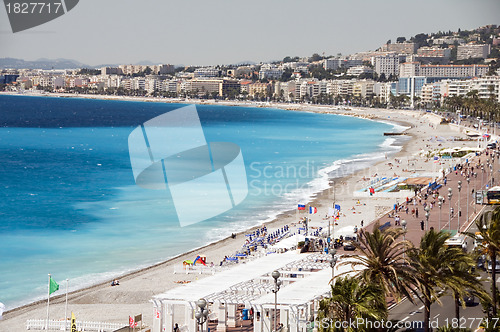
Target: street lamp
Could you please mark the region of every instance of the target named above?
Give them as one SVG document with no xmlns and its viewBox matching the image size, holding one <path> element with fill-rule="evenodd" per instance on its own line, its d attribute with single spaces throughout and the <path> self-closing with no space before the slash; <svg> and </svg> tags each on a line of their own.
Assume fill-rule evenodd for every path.
<svg viewBox="0 0 500 332">
<path fill-rule="evenodd" d="M 449 230 L 451 230 L 451 219 L 452 215 L 451 204 L 451 200 L 453 195 L 452 192 L 452 188 L 448 188 L 448 190 L 449 192 L 447 196 L 448 196 L 449 204 Z"/>
<path fill-rule="evenodd" d="M 445 200 L 444 197 L 440 196 L 438 198 L 438 205 L 440 210 L 439 213 L 439 231 L 441 231 L 441 211 L 444 200 Z"/>
<path fill-rule="evenodd" d="M 196 303 L 196 304 L 199 309 L 195 314 L 195 318 L 196 318 L 198 323 L 200 326 L 200 331 L 203 332 L 203 324 L 207 321 L 209 313 L 207 309 L 206 310 L 207 302 L 204 298 L 200 298 Z"/>
<path fill-rule="evenodd" d="M 429 205 L 425 205 L 427 206 L 423 209 L 426 211 L 425 215 L 426 219 L 427 227 L 426 229 L 430 228 L 428 226 L 429 226 L 428 222 L 429 224 L 430 209 Z"/>
<path fill-rule="evenodd" d="M 467 177 L 466 182 L 467 180 L 467 205 L 466 209 L 467 217 L 467 222 L 466 220 L 467 224 L 469 220 L 469 197 L 470 193 L 469 191 L 470 177 Z"/>
<path fill-rule="evenodd" d="M 275 301 L 274 320 L 274 331 L 278 330 L 277 329 L 277 294 L 280 289 L 280 287 L 282 283 L 281 279 L 280 281 L 279 279 L 281 275 L 279 271 L 275 270 L 271 274 L 274 279 L 274 288 L 272 291 L 275 295 Z"/>
<path fill-rule="evenodd" d="M 402 220 L 401 222 L 401 226 L 402 226 L 404 231 L 403 234 L 404 249 L 403 252 L 403 261 L 405 261 L 405 255 L 406 247 L 405 238 L 407 222 L 406 220 Z"/>
<path fill-rule="evenodd" d="M 332 249 L 331 254 L 332 257 L 331 257 L 329 261 L 332 269 L 332 284 L 333 286 L 334 274 L 334 269 L 338 258 L 335 255 L 337 251 L 336 249 Z"/>
<path fill-rule="evenodd" d="M 461 212 L 460 207 L 461 201 L 460 203 L 461 195 L 462 181 L 459 180 L 458 183 L 458 189 L 459 193 L 458 200 L 458 209 L 457 222 L 458 224 L 457 233 L 460 232 L 460 218 Z"/>
<path fill-rule="evenodd" d="M 481 166 L 482 173 L 481 184 L 481 190 L 484 186 L 484 166 Z"/>
</svg>

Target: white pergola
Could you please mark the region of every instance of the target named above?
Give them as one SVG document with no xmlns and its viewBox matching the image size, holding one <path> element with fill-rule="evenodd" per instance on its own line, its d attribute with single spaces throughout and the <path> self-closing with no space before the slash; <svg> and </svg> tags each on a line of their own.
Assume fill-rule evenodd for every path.
<svg viewBox="0 0 500 332">
<path fill-rule="evenodd" d="M 320 300 L 329 296 L 331 289 L 330 287 L 332 278 L 342 275 L 348 275 L 356 273 L 350 265 L 344 265 L 340 263 L 351 261 L 353 259 L 345 258 L 338 261 L 335 267 L 333 277 L 331 267 L 316 272 L 310 273 L 310 276 L 300 279 L 279 291 L 276 297 L 274 293 L 269 293 L 252 302 L 252 307 L 256 308 L 259 312 L 264 313 L 264 317 L 258 321 L 254 320 L 254 332 L 271 331 L 274 329 L 273 312 L 275 305 L 279 311 L 279 320 L 278 324 L 282 324 L 287 327 L 287 331 L 294 332 L 308 331 L 308 325 L 316 319 Z M 308 259 L 313 258 L 309 255 Z"/>
<path fill-rule="evenodd" d="M 153 332 L 168 331 L 172 329 L 175 322 L 190 332 L 198 332 L 198 325 L 194 315 L 197 309 L 196 301 L 201 298 L 205 298 L 210 305 L 212 313 L 208 316 L 212 320 L 218 319 L 217 331 L 226 331 L 226 327 L 235 327 L 237 319 L 236 314 L 238 304 L 254 310 L 254 329 L 258 332 L 271 330 L 274 313 L 274 280 L 270 275 L 272 271 L 277 270 L 281 273 L 282 286 L 278 296 L 281 323 L 285 324 L 295 331 L 303 331 L 308 318 L 315 315 L 315 309 L 319 300 L 329 293 L 330 288 L 329 283 L 332 278 L 332 272 L 329 261 L 330 255 L 321 253 L 303 254 L 294 251 L 281 254 L 271 254 L 267 256 L 239 264 L 229 269 L 195 282 L 183 285 L 152 298 L 155 313 L 153 327 Z M 352 270 L 351 266 L 341 266 L 337 265 L 335 275 Z M 175 316 L 175 312 L 184 309 L 184 315 Z"/>
<path fill-rule="evenodd" d="M 196 301 L 202 297 L 213 303 L 218 308 L 219 330 L 223 331 L 226 326 L 234 326 L 236 318 L 236 304 L 249 304 L 250 301 L 263 295 L 270 291 L 271 284 L 258 278 L 283 267 L 288 264 L 308 257 L 310 254 L 299 254 L 294 251 L 281 254 L 271 254 L 267 256 L 236 265 L 229 269 L 195 282 L 179 286 L 162 294 L 154 296 L 152 300 L 155 312 L 153 331 L 157 332 L 173 329 L 174 321 L 175 306 L 184 305 L 185 309 L 184 323 L 179 325 L 187 325 L 189 331 L 197 331 L 197 326 L 194 314 L 196 310 Z M 226 323 L 226 310 L 228 319 Z"/>
</svg>

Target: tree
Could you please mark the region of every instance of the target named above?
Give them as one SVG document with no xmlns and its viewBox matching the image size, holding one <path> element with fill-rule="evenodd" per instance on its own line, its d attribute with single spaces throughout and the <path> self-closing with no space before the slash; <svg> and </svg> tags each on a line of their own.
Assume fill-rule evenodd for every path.
<svg viewBox="0 0 500 332">
<path fill-rule="evenodd" d="M 318 331 L 326 332 L 335 330 L 335 321 L 346 322 L 350 322 L 355 321 L 360 318 L 370 320 L 382 320 L 387 316 L 385 300 L 380 288 L 374 285 L 363 283 L 363 281 L 357 278 L 347 276 L 336 279 L 334 285 L 331 286 L 331 297 L 321 300 L 318 313 L 318 320 L 319 322 Z M 365 330 L 361 326 L 357 325 L 355 331 Z M 346 331 L 354 331 L 351 327 Z"/>
<path fill-rule="evenodd" d="M 500 250 L 500 207 L 497 207 L 494 211 L 490 211 L 483 214 L 476 224 L 479 234 L 466 233 L 471 237 L 475 239 L 480 245 L 480 251 L 488 256 L 492 263 L 491 276 L 493 281 L 496 281 L 496 274 L 495 263 L 497 259 L 497 256 Z M 496 282 L 491 282 L 491 287 L 493 316 L 497 316 L 498 303 Z"/>
<path fill-rule="evenodd" d="M 396 42 L 399 43 L 403 43 L 407 40 L 406 39 L 405 37 L 397 37 L 397 38 Z"/>
<path fill-rule="evenodd" d="M 415 250 L 409 252 L 410 263 L 415 272 L 415 278 L 419 281 L 415 284 L 421 295 L 421 300 L 424 305 L 424 328 L 426 332 L 429 331 L 430 314 L 431 304 L 435 302 L 441 303 L 439 299 L 440 294 L 439 291 L 443 289 L 450 289 L 461 294 L 465 291 L 465 287 L 471 286 L 466 281 L 465 270 L 460 266 L 473 266 L 472 258 L 460 248 L 448 247 L 444 243 L 452 235 L 447 232 L 437 232 L 432 230 L 425 233 L 420 242 L 420 246 Z"/>
<path fill-rule="evenodd" d="M 361 230 L 359 243 L 355 244 L 360 253 L 351 257 L 354 259 L 341 263 L 343 265 L 351 265 L 353 268 L 360 267 L 364 268 L 356 274 L 366 283 L 375 285 L 380 288 L 385 296 L 392 296 L 399 300 L 403 296 L 407 297 L 409 301 L 413 301 L 413 297 L 411 296 L 415 281 L 412 268 L 405 257 L 405 253 L 412 251 L 412 242 L 400 240 L 405 232 L 399 228 L 389 228 L 385 230 L 381 231 L 377 223 L 372 233 Z"/>
</svg>

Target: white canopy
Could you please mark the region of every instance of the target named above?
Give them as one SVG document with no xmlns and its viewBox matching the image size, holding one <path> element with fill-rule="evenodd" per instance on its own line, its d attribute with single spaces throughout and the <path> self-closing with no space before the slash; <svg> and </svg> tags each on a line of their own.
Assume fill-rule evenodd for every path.
<svg viewBox="0 0 500 332">
<path fill-rule="evenodd" d="M 314 300 L 329 295 L 331 287 L 329 283 L 330 283 L 332 276 L 332 269 L 326 269 L 313 273 L 303 278 L 299 279 L 290 285 L 281 289 L 278 294 L 278 304 L 283 305 L 301 305 L 306 304 Z M 340 265 L 339 262 L 347 262 L 353 259 L 345 258 L 338 261 L 334 271 L 335 276 L 343 275 L 353 270 L 352 265 Z M 274 293 L 269 293 L 252 302 L 253 305 L 274 305 Z"/>
<path fill-rule="evenodd" d="M 241 263 L 236 266 L 212 276 L 187 284 L 177 287 L 162 294 L 154 296 L 153 299 L 160 300 L 164 300 L 190 302 L 196 301 L 211 294 L 224 291 L 229 288 L 243 282 L 252 280 L 282 267 L 289 263 L 300 260 L 305 258 L 309 254 L 298 254 L 294 252 L 288 252 L 281 254 L 273 254 L 245 263 Z"/>
</svg>

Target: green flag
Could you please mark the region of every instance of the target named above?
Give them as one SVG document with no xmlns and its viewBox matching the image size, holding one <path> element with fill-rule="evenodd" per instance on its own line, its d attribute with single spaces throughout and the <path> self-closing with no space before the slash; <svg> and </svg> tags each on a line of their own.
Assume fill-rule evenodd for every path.
<svg viewBox="0 0 500 332">
<path fill-rule="evenodd" d="M 49 288 L 49 294 L 51 294 L 58 290 L 59 289 L 59 285 L 50 277 Z"/>
</svg>

